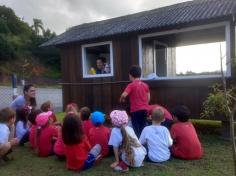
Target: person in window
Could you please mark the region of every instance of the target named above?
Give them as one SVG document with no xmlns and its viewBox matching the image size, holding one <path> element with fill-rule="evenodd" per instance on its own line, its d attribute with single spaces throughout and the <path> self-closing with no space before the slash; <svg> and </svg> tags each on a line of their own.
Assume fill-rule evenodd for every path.
<svg viewBox="0 0 236 176">
<path fill-rule="evenodd" d="M 106 63 L 106 58 L 104 57 L 98 57 L 96 61 L 96 68 L 97 66 L 96 70 L 96 74 L 106 74 L 107 73 L 105 69 Z"/>
</svg>

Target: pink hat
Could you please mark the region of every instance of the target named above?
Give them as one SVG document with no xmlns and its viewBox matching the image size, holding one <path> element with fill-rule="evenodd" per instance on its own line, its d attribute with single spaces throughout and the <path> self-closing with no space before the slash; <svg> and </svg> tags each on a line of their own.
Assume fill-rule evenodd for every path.
<svg viewBox="0 0 236 176">
<path fill-rule="evenodd" d="M 126 112 L 126 111 L 117 110 L 113 110 L 110 114 L 111 119 L 113 124 L 118 127 L 120 127 L 120 126 L 128 124 L 128 116 Z"/>
<path fill-rule="evenodd" d="M 49 112 L 45 112 L 38 114 L 40 115 L 37 115 L 36 119 L 36 123 L 38 126 L 42 126 L 46 125 L 47 121 L 48 123 L 49 118 L 52 114 L 52 111 L 47 111 Z"/>
</svg>

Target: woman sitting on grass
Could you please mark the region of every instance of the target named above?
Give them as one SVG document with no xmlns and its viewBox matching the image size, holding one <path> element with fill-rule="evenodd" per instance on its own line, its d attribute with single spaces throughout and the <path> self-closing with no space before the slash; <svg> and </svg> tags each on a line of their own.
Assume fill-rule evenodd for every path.
<svg viewBox="0 0 236 176">
<path fill-rule="evenodd" d="M 92 149 L 87 137 L 84 133 L 82 127 L 82 122 L 79 117 L 78 115 L 73 112 L 71 112 L 66 115 L 63 121 L 62 132 L 62 138 L 65 145 L 65 147 L 66 165 L 67 169 L 78 171 L 87 169 L 93 166 L 95 162 L 100 156 L 101 150 L 101 146 L 99 145 L 95 145 Z"/>
<path fill-rule="evenodd" d="M 173 139 L 174 142 L 171 150 L 173 156 L 181 159 L 190 160 L 194 160 L 199 159 L 201 158 L 203 154 L 203 150 L 197 134 L 195 129 L 191 122 L 188 121 L 190 116 L 190 110 L 185 106 L 176 106 L 172 113 L 174 120 L 176 122 L 171 128 L 171 135 Z"/>
<path fill-rule="evenodd" d="M 36 90 L 33 84 L 27 84 L 29 85 L 25 85 L 23 89 L 23 94 L 25 95 L 21 95 L 17 96 L 17 98 L 13 100 L 11 104 L 10 103 L 10 107 L 16 110 L 16 109 L 20 109 L 24 107 L 25 106 L 29 106 L 30 109 L 35 109 L 37 104 L 36 103 Z"/>
</svg>

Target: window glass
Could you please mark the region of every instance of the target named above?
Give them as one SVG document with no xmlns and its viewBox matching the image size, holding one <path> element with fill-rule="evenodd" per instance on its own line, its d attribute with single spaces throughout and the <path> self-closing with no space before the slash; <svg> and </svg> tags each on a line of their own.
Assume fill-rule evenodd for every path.
<svg viewBox="0 0 236 176">
<path fill-rule="evenodd" d="M 143 78 L 150 79 L 166 78 L 185 77 L 192 76 L 196 77 L 221 75 L 221 57 L 223 58 L 222 62 L 223 66 L 223 70 L 226 74 L 227 69 L 226 54 L 226 41 L 219 42 L 189 45 L 185 46 L 171 47 L 163 43 L 159 42 L 155 40 L 143 40 L 142 45 L 142 64 Z"/>
</svg>

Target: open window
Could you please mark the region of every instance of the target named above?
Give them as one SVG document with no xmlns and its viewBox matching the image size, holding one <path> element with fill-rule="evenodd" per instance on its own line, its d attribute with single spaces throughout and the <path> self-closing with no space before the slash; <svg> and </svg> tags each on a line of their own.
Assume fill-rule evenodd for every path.
<svg viewBox="0 0 236 176">
<path fill-rule="evenodd" d="M 82 54 L 83 72 L 83 78 L 103 77 L 113 76 L 113 57 L 112 46 L 112 42 L 101 42 L 103 43 L 99 43 L 84 45 L 82 45 Z"/>
<path fill-rule="evenodd" d="M 230 76 L 231 72 L 231 67 L 229 61 L 228 63 L 229 58 L 227 56 L 227 47 L 226 26 L 220 26 L 208 29 L 192 30 L 176 33 L 171 33 L 163 35 L 154 34 L 154 35 L 141 36 L 139 40 L 140 57 L 139 59 L 140 65 L 142 68 L 142 75 L 144 79 L 178 79 L 191 78 L 214 77 L 219 77 L 221 74 L 221 57 L 223 57 L 223 70 L 226 76 Z"/>
</svg>

